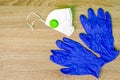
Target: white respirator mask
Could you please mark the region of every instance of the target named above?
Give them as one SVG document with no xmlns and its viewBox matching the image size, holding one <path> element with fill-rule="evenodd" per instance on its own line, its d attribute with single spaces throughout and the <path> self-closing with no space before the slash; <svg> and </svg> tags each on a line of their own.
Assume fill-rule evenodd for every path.
<svg viewBox="0 0 120 80">
<path fill-rule="evenodd" d="M 38 17 L 38 19 L 33 20 L 31 24 L 29 21 L 28 22 L 30 15 L 27 16 L 27 20 L 28 24 L 32 29 L 33 31 L 34 27 L 33 27 L 35 22 L 38 20 L 42 21 L 43 22 L 49 27 L 58 31 L 68 36 L 70 36 L 74 31 L 74 26 L 72 24 L 72 15 L 71 8 L 66 8 L 62 9 L 59 9 L 53 10 L 47 17 L 45 21 L 39 14 L 35 13 L 30 13 Z"/>
</svg>

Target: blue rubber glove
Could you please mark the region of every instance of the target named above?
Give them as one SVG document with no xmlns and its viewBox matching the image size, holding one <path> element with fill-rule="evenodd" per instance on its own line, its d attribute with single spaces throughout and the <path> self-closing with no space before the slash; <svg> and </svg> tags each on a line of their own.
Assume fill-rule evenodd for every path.
<svg viewBox="0 0 120 80">
<path fill-rule="evenodd" d="M 91 52 L 85 48 L 79 43 L 68 38 L 63 38 L 63 41 L 59 40 L 56 41 L 56 45 L 61 49 L 55 50 L 51 50 L 51 51 L 53 55 L 50 56 L 50 60 L 57 64 L 61 65 L 62 66 L 66 67 L 67 68 L 62 68 L 61 71 L 62 73 L 72 75 L 93 75 L 98 78 L 99 76 L 100 70 L 102 66 L 103 66 L 105 62 L 100 58 L 99 58 Z"/>
<path fill-rule="evenodd" d="M 115 50 L 114 43 L 114 38 L 112 34 L 112 23 L 110 14 L 107 12 L 104 13 L 104 10 L 100 8 L 98 9 L 97 16 L 96 16 L 94 12 L 90 7 L 88 10 L 88 19 L 83 15 L 80 16 L 80 20 L 82 24 L 84 29 L 87 34 L 81 33 L 80 32 L 80 36 L 82 40 L 89 48 L 98 53 L 101 54 L 101 58 L 103 58 L 104 59 L 106 63 L 111 61 L 115 59 L 118 56 L 119 52 L 120 51 Z"/>
<path fill-rule="evenodd" d="M 105 44 L 103 45 L 109 49 L 114 49 L 114 39 L 112 33 L 112 23 L 110 14 L 107 12 L 104 13 L 104 10 L 100 8 L 98 9 L 97 16 L 96 16 L 94 12 L 90 7 L 88 10 L 88 19 L 83 15 L 80 16 L 80 20 L 82 24 L 84 29 L 89 37 L 98 42 L 101 44 Z"/>
</svg>

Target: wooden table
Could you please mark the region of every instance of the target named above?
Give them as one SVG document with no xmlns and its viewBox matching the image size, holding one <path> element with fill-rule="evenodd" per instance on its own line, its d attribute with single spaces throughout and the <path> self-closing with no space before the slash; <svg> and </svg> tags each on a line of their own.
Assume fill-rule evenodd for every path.
<svg viewBox="0 0 120 80">
<path fill-rule="evenodd" d="M 79 21 L 79 14 L 83 14 L 87 15 L 87 10 L 89 7 L 93 8 L 96 12 L 99 7 L 103 8 L 103 9 L 108 11 L 111 13 L 113 22 L 113 33 L 115 40 L 115 47 L 120 50 L 120 0 L 98 0 L 100 1 L 92 0 L 58 0 L 60 1 L 52 0 L 37 0 L 33 1 L 27 0 L 11 0 L 13 1 L 3 0 L 5 1 L 0 1 L 0 5 L 4 5 L 0 7 L 0 80 L 95 80 L 97 79 L 92 76 L 88 75 L 89 76 L 72 76 L 64 75 L 59 72 L 59 69 L 63 67 L 57 65 L 53 63 L 49 60 L 49 56 L 51 55 L 50 50 L 53 49 L 57 49 L 55 42 L 58 39 L 62 39 L 65 35 L 62 34 L 54 30 L 47 27 L 44 23 L 40 22 L 36 22 L 36 27 L 34 31 L 32 32 L 27 24 L 26 20 L 26 16 L 30 13 L 33 12 L 37 12 L 45 19 L 48 14 L 53 10 L 57 8 L 68 7 L 72 6 L 74 9 L 74 20 L 73 24 L 76 26 L 76 30 L 73 35 L 69 37 L 82 43 L 78 36 L 79 33 L 84 31 Z M 103 67 L 101 72 L 100 79 L 98 80 L 120 80 L 120 56 L 117 56 L 119 57 L 112 62 L 108 64 Z"/>
</svg>

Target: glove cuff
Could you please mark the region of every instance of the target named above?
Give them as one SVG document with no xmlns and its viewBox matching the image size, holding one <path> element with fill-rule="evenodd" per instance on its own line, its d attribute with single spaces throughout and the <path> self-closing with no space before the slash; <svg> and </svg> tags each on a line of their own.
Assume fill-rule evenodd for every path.
<svg viewBox="0 0 120 80">
<path fill-rule="evenodd" d="M 91 73 L 91 75 L 96 76 L 94 77 L 99 78 L 100 73 L 102 65 L 94 65 L 90 66 L 90 69 L 89 69 Z"/>
</svg>

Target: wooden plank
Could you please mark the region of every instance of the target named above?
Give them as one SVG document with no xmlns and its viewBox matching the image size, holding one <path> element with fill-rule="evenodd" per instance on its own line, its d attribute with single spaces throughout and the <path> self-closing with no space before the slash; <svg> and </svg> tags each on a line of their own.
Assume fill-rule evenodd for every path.
<svg viewBox="0 0 120 80">
<path fill-rule="evenodd" d="M 42 7 L 47 6 L 51 7 L 50 6 L 54 7 L 55 6 L 68 5 L 81 6 L 79 5 L 87 6 L 91 5 L 90 6 L 94 5 L 98 6 L 98 5 L 102 6 L 106 6 L 109 7 L 114 5 L 115 6 L 120 4 L 120 1 L 118 0 L 111 0 L 113 1 L 109 0 L 0 0 L 0 5 L 3 6 L 44 6 Z"/>
</svg>

